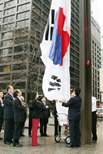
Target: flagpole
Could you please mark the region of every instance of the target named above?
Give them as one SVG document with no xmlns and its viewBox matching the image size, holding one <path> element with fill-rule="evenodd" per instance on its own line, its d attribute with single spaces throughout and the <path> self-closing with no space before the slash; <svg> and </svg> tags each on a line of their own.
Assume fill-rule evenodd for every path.
<svg viewBox="0 0 103 154">
<path fill-rule="evenodd" d="M 87 1 L 83 0 L 85 1 L 80 1 L 80 81 L 81 95 L 82 99 L 81 116 L 81 125 L 80 123 L 81 129 L 81 144 L 91 144 L 92 139 L 91 135 L 92 131 L 92 121 L 91 114 L 92 108 L 91 110 L 92 98 L 92 85 L 91 74 L 92 70 L 91 53 L 91 8 L 90 1 L 86 0 Z M 87 61 L 89 58 L 90 65 L 88 65 Z M 86 29 L 86 24 L 87 26 L 87 32 Z M 86 7 L 86 11 L 85 9 Z M 88 43 L 88 47 L 87 45 Z"/>
</svg>

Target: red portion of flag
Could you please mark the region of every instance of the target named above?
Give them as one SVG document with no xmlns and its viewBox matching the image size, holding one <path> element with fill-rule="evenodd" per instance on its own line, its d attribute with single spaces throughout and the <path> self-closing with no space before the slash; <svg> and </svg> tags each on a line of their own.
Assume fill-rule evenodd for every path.
<svg viewBox="0 0 103 154">
<path fill-rule="evenodd" d="M 58 13 L 57 24 L 59 36 L 60 34 L 62 37 L 62 44 L 61 42 L 62 48 L 61 46 L 62 50 L 61 62 L 60 66 L 64 65 L 63 64 L 63 59 L 67 51 L 68 46 L 70 42 L 70 37 L 68 33 L 66 32 L 68 31 L 64 31 L 63 28 L 66 18 L 64 14 L 63 13 L 63 8 L 61 8 Z"/>
</svg>

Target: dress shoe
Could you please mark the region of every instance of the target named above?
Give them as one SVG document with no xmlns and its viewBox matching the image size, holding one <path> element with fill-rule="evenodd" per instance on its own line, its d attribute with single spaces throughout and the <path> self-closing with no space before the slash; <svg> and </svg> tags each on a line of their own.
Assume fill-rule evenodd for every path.
<svg viewBox="0 0 103 154">
<path fill-rule="evenodd" d="M 76 145 L 76 147 L 81 147 L 81 145 Z"/>
<path fill-rule="evenodd" d="M 7 141 L 5 142 L 4 143 L 8 145 L 12 143 Z"/>
<path fill-rule="evenodd" d="M 75 148 L 75 147 L 68 145 L 66 145 L 66 147 L 71 148 Z"/>
<path fill-rule="evenodd" d="M 12 145 L 15 147 L 22 147 L 24 145 L 17 144 Z"/>
<path fill-rule="evenodd" d="M 49 137 L 49 135 L 45 134 L 42 136 Z"/>
<path fill-rule="evenodd" d="M 98 141 L 96 140 L 92 140 L 92 143 L 96 143 Z"/>
<path fill-rule="evenodd" d="M 19 136 L 24 137 L 26 136 L 22 134 Z"/>
<path fill-rule="evenodd" d="M 41 137 L 45 136 L 43 135 L 43 134 L 39 136 Z"/>
<path fill-rule="evenodd" d="M 11 143 L 13 143 L 12 139 L 10 142 Z"/>
<path fill-rule="evenodd" d="M 4 139 L 0 137 L 0 140 Z"/>
</svg>

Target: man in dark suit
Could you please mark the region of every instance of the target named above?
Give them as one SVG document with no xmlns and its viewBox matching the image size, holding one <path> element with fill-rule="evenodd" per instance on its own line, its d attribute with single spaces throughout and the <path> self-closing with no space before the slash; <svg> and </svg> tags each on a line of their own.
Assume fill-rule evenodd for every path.
<svg viewBox="0 0 103 154">
<path fill-rule="evenodd" d="M 4 109 L 3 98 L 2 100 L 3 96 L 3 93 L 1 89 L 0 92 L 0 132 L 1 132 L 3 120 L 4 113 Z M 0 137 L 0 140 L 4 139 Z"/>
<path fill-rule="evenodd" d="M 19 144 L 19 140 L 22 129 L 24 125 L 25 119 L 25 108 L 26 106 L 22 103 L 21 98 L 20 98 L 22 94 L 20 90 L 18 88 L 15 92 L 16 99 L 15 97 L 14 102 L 14 106 L 13 104 L 14 110 L 14 120 L 15 124 L 13 138 L 13 146 L 17 147 L 21 147 L 22 145 Z"/>
<path fill-rule="evenodd" d="M 14 128 L 14 118 L 13 103 L 13 94 L 14 90 L 12 86 L 9 86 L 7 89 L 7 93 L 5 97 L 4 98 L 4 118 L 5 122 L 4 135 L 4 142 L 5 144 L 9 144 L 12 143 L 13 134 Z"/>
<path fill-rule="evenodd" d="M 44 106 L 48 106 L 48 108 L 47 109 L 43 111 L 43 118 L 40 119 L 40 131 L 41 135 L 39 136 L 44 136 L 49 137 L 49 135 L 47 135 L 46 130 L 47 132 L 47 127 L 48 119 L 50 116 L 50 106 L 46 103 L 46 99 L 45 96 L 42 96 L 41 99 L 41 101 Z"/>
<path fill-rule="evenodd" d="M 59 102 L 63 102 L 62 105 L 62 106 L 67 107 L 69 107 L 68 114 L 69 123 L 70 137 L 71 142 L 69 146 L 68 144 L 67 147 L 79 147 L 81 146 L 80 141 L 80 135 L 79 124 L 81 116 L 80 113 L 82 99 L 79 97 L 80 92 L 81 92 L 80 88 L 76 88 L 78 89 L 75 89 L 74 94 L 75 92 L 75 96 L 73 97 L 66 103 L 62 101 Z"/>
</svg>

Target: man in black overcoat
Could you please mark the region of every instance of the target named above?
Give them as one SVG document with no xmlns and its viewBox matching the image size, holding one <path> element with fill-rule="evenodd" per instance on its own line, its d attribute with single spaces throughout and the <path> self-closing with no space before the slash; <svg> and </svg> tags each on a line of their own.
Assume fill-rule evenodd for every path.
<svg viewBox="0 0 103 154">
<path fill-rule="evenodd" d="M 79 124 L 81 116 L 80 112 L 81 108 L 81 104 L 82 100 L 79 96 L 80 92 L 81 92 L 80 88 L 76 88 L 78 89 L 75 89 L 74 94 L 75 92 L 75 96 L 71 98 L 70 98 L 69 102 L 68 100 L 66 104 L 64 100 L 64 103 L 63 101 L 59 101 L 62 102 L 62 106 L 67 107 L 69 107 L 68 114 L 69 123 L 70 137 L 70 141 L 71 139 L 70 145 L 67 145 L 67 147 L 73 147 L 71 148 L 75 147 L 79 147 L 81 146 L 80 139 L 81 133 L 80 135 Z"/>
<path fill-rule="evenodd" d="M 24 125 L 25 119 L 25 108 L 26 106 L 22 103 L 21 98 L 20 98 L 22 94 L 20 90 L 18 88 L 15 92 L 15 96 L 16 96 L 14 100 L 14 106 L 13 104 L 14 112 L 14 120 L 15 124 L 13 138 L 13 146 L 18 147 L 24 146 L 19 144 L 19 140 L 21 133 L 22 130 Z"/>
<path fill-rule="evenodd" d="M 5 123 L 4 134 L 4 142 L 5 144 L 9 144 L 13 142 L 12 140 L 13 136 L 14 126 L 14 118 L 13 103 L 13 94 L 14 90 L 12 86 L 8 86 L 7 91 L 7 93 L 5 97 L 4 98 L 4 119 Z"/>
</svg>

